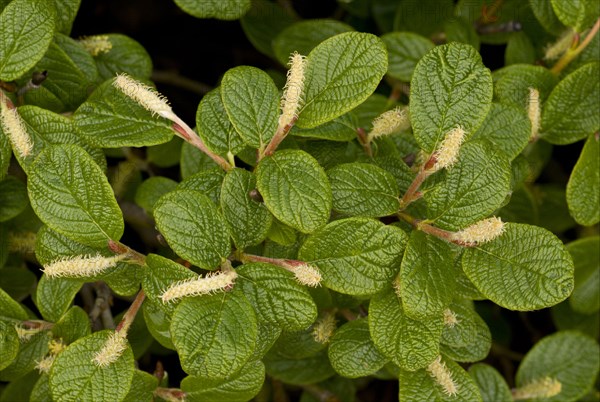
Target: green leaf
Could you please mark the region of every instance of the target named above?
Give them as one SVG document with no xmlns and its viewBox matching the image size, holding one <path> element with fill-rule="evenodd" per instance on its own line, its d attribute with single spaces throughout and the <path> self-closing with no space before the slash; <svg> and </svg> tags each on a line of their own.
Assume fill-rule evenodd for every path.
<svg viewBox="0 0 600 402">
<path fill-rule="evenodd" d="M 448 307 L 456 316 L 457 323 L 453 325 L 445 325 L 442 334 L 440 349 L 444 355 L 458 362 L 475 362 L 486 358 L 490 350 L 492 343 L 492 336 L 488 327 L 485 322 L 472 307 L 468 307 L 463 303 L 459 303 L 455 302 Z"/>
<path fill-rule="evenodd" d="M 76 16 L 80 6 L 81 0 L 54 0 L 55 10 L 59 10 L 56 16 L 56 30 L 61 33 L 68 35 L 70 34 L 73 22 Z"/>
<path fill-rule="evenodd" d="M 529 95 L 529 88 L 534 88 L 538 90 L 540 95 L 540 102 L 544 102 L 558 81 L 558 78 L 545 67 L 528 65 L 516 64 L 496 70 L 493 75 L 494 85 L 494 100 L 504 104 L 515 106 L 523 110 L 527 110 Z"/>
<path fill-rule="evenodd" d="M 480 39 L 476 30 L 472 23 L 470 23 L 466 18 L 454 16 L 455 17 L 445 21 L 443 26 L 445 34 L 446 34 L 447 42 L 459 42 L 471 45 L 477 50 L 479 51 L 480 47 Z"/>
<path fill-rule="evenodd" d="M 183 179 L 187 178 L 196 173 L 217 167 L 217 166 L 213 160 L 197 148 L 186 142 L 184 142 L 181 149 L 181 162 L 180 160 L 181 176 Z"/>
<path fill-rule="evenodd" d="M 469 278 L 484 295 L 497 304 L 508 309 L 523 311 L 536 310 L 554 305 L 566 298 L 573 289 L 573 261 L 560 240 L 546 229 L 523 224 L 507 223 L 503 234 L 494 241 L 468 249 L 463 254 L 462 263 L 463 269 Z"/>
<path fill-rule="evenodd" d="M 123 402 L 154 402 L 154 390 L 159 386 L 158 378 L 151 374 L 135 369 L 131 386 L 131 387 L 124 399 Z"/>
<path fill-rule="evenodd" d="M 154 206 L 161 196 L 176 189 L 178 184 L 175 180 L 160 176 L 155 176 L 147 179 L 137 188 L 135 195 L 135 202 L 144 209 L 147 213 L 152 214 Z"/>
<path fill-rule="evenodd" d="M 565 28 L 556 15 L 554 11 L 552 6 L 552 2 L 547 0 L 529 0 L 529 3 L 534 14 L 536 18 L 546 31 L 555 35 L 559 35 L 563 32 Z"/>
<path fill-rule="evenodd" d="M 328 352 L 329 359 L 336 372 L 342 376 L 350 378 L 357 378 L 370 375 L 381 369 L 389 360 L 375 347 L 369 331 L 369 325 L 367 319 L 358 319 L 348 322 L 337 329 L 330 341 Z"/>
<path fill-rule="evenodd" d="M 72 280 L 64 278 L 55 278 L 49 279 L 46 275 L 42 275 L 38 284 L 36 291 L 36 305 L 44 319 L 53 322 L 58 321 L 69 308 L 78 292 L 81 288 L 82 284 L 81 280 Z"/>
<path fill-rule="evenodd" d="M 531 123 L 524 109 L 518 108 L 514 106 L 497 103 L 492 103 L 491 108 L 483 123 L 477 131 L 471 135 L 470 139 L 486 139 L 494 145 L 494 148 L 503 151 L 510 160 L 516 158 L 528 144 L 531 133 Z"/>
<path fill-rule="evenodd" d="M 443 310 L 448 307 L 454 296 L 454 290 L 456 286 L 455 278 L 458 270 L 454 263 L 457 248 L 448 243 L 419 231 L 412 231 L 402 260 L 399 276 L 397 280 L 399 288 L 398 293 L 401 298 L 404 311 L 407 316 L 416 319 L 425 319 L 432 316 L 440 316 Z"/>
<path fill-rule="evenodd" d="M 119 358 L 113 363 L 105 367 L 100 367 L 93 362 L 95 355 L 101 351 L 108 339 L 114 331 L 104 330 L 80 339 L 70 345 L 56 357 L 50 372 L 50 388 L 53 399 L 62 401 L 103 400 L 119 401 L 124 399 L 130 388 L 134 374 L 134 360 L 132 351 L 128 344 Z"/>
<path fill-rule="evenodd" d="M 577 32 L 581 32 L 591 26 L 598 17 L 600 13 L 597 2 L 594 0 L 551 0 L 552 7 L 558 19 L 565 25 L 569 27 L 573 27 Z"/>
<path fill-rule="evenodd" d="M 282 331 L 279 337 L 269 351 L 267 356 L 277 356 L 292 359 L 302 359 L 311 357 L 316 355 L 323 351 L 327 347 L 327 343 L 317 342 L 313 333 L 315 326 L 313 325 L 298 331 Z"/>
<path fill-rule="evenodd" d="M 445 20 L 451 17 L 453 13 L 453 2 L 450 0 L 405 0 L 398 4 L 394 21 L 394 31 L 406 30 L 418 33 L 424 36 L 430 36 L 440 28 Z"/>
<path fill-rule="evenodd" d="M 335 372 L 331 366 L 327 356 L 327 352 L 324 348 L 322 351 L 315 355 L 302 359 L 290 359 L 275 353 L 265 356 L 264 361 L 267 374 L 272 377 L 288 384 L 299 385 L 317 383 L 335 375 Z"/>
<path fill-rule="evenodd" d="M 384 43 L 377 37 L 370 34 L 354 32 L 348 32 L 337 35 L 326 40 L 313 49 L 307 57 L 307 63 L 303 95 L 303 106 L 299 113 L 298 126 L 302 128 L 312 128 L 334 119 L 353 109 L 364 101 L 374 92 L 387 69 L 387 54 Z"/>
<path fill-rule="evenodd" d="M 5 222 L 15 217 L 25 210 L 28 205 L 26 185 L 20 180 L 13 176 L 9 176 L 0 182 L 0 222 Z"/>
<path fill-rule="evenodd" d="M 13 381 L 25 375 L 33 370 L 36 365 L 36 362 L 41 360 L 48 352 L 48 342 L 49 340 L 48 331 L 41 331 L 26 339 L 20 340 L 20 344 L 16 358 L 12 362 L 12 363 L 0 372 L 0 381 Z"/>
<path fill-rule="evenodd" d="M 296 282 L 292 273 L 270 264 L 257 263 L 243 265 L 237 268 L 239 277 L 235 285 L 240 287 L 254 308 L 260 321 L 272 325 L 276 325 L 288 331 L 296 331 L 306 328 L 312 324 L 317 317 L 317 308 L 311 296 L 305 288 Z"/>
<path fill-rule="evenodd" d="M 354 31 L 353 27 L 345 23 L 336 20 L 326 19 L 312 19 L 297 22 L 284 29 L 276 36 L 272 39 L 272 46 L 277 60 L 283 65 L 287 65 L 290 55 L 294 52 L 298 52 L 299 54 L 306 55 L 315 47 L 325 40 L 338 34 Z"/>
<path fill-rule="evenodd" d="M 240 20 L 241 25 L 247 38 L 259 52 L 275 59 L 275 55 L 272 43 L 279 33 L 294 22 L 292 15 L 280 5 L 266 0 L 252 1 L 252 5 L 250 9 Z"/>
<path fill-rule="evenodd" d="M 14 155 L 23 169 L 28 172 L 31 165 L 37 155 L 44 149 L 52 145 L 67 144 L 71 144 L 78 145 L 86 151 L 103 170 L 106 168 L 106 162 L 104 154 L 101 150 L 91 146 L 77 134 L 75 127 L 71 119 L 64 116 L 36 106 L 19 106 L 18 111 L 24 123 L 33 144 L 33 149 L 30 156 L 23 158 L 17 153 Z"/>
<path fill-rule="evenodd" d="M 567 200 L 570 214 L 580 225 L 590 226 L 600 222 L 600 139 L 597 134 L 590 134 L 569 179 L 567 186 Z"/>
<path fill-rule="evenodd" d="M 537 380 L 547 377 L 557 380 L 561 383 L 561 390 L 559 394 L 545 400 L 550 401 L 576 401 L 585 395 L 593 386 L 600 367 L 600 349 L 597 342 L 590 338 L 579 333 L 570 331 L 560 331 L 541 340 L 529 351 L 521 363 L 517 372 L 516 379 L 517 386 L 522 386 Z"/>
<path fill-rule="evenodd" d="M 510 193 L 510 162 L 504 153 L 485 141 L 474 141 L 465 144 L 461 147 L 457 163 L 447 172 L 445 180 L 425 193 L 424 197 L 427 203 L 428 211 L 427 218 L 442 228 L 453 230 L 462 229 L 488 216 L 500 207 Z"/>
<path fill-rule="evenodd" d="M 80 306 L 73 306 L 56 322 L 52 329 L 52 336 L 56 338 L 61 338 L 64 344 L 70 344 L 81 338 L 88 336 L 91 332 L 90 323 L 90 319 L 87 313 Z"/>
<path fill-rule="evenodd" d="M 371 336 L 376 347 L 387 357 L 404 370 L 414 371 L 425 367 L 439 355 L 439 343 L 442 331 L 443 323 L 442 317 L 431 317 L 422 321 L 411 319 L 405 314 L 400 300 L 393 291 L 388 291 L 372 298 L 369 307 L 369 326 Z"/>
<path fill-rule="evenodd" d="M 4 321 L 0 321 L 0 372 L 11 364 L 18 354 L 19 348 L 19 339 L 13 323 L 9 323 Z"/>
<path fill-rule="evenodd" d="M 350 163 L 337 166 L 327 172 L 331 186 L 333 198 L 333 209 L 343 214 L 358 216 L 377 217 L 392 215 L 398 211 L 400 191 L 393 176 L 378 166 L 364 163 Z"/>
<path fill-rule="evenodd" d="M 249 145 L 255 148 L 263 149 L 274 135 L 277 129 L 279 113 L 279 93 L 273 81 L 268 74 L 258 68 L 246 66 L 240 66 L 227 71 L 223 77 L 220 89 L 222 102 L 231 123 L 241 138 Z M 230 139 L 222 142 L 236 145 L 231 147 L 237 149 L 241 145 L 236 137 L 230 135 Z M 211 101 L 210 107 L 213 108 L 212 115 L 215 116 L 221 112 L 221 105 L 217 105 L 216 101 Z M 206 137 L 214 131 L 205 132 Z M 204 110 L 202 103 L 198 110 Z M 224 129 L 229 130 L 226 124 Z M 210 117 L 216 120 L 218 117 Z M 210 130 L 216 130 L 213 126 Z M 220 124 L 225 125 L 221 120 Z"/>
<path fill-rule="evenodd" d="M 384 42 L 387 48 L 388 54 L 388 75 L 401 81 L 410 82 L 415 68 L 419 60 L 429 51 L 435 47 L 434 43 L 428 39 L 418 34 L 410 32 L 391 32 L 380 37 Z"/>
<path fill-rule="evenodd" d="M 331 189 L 326 174 L 317 161 L 304 151 L 296 150 L 282 150 L 269 157 L 264 158 L 256 168 L 256 177 L 258 190 L 264 199 L 266 206 L 273 215 L 282 222 L 304 233 L 310 233 L 323 226 L 329 219 L 332 202 Z"/>
<path fill-rule="evenodd" d="M 510 390 L 506 382 L 500 373 L 493 367 L 483 363 L 477 363 L 469 367 L 468 372 L 477 385 L 482 396 L 483 402 L 512 402 L 513 400 Z"/>
<path fill-rule="evenodd" d="M 407 191 L 407 190 L 414 179 L 416 174 L 408 166 L 401 157 L 394 155 L 387 155 L 389 156 L 376 157 L 374 160 L 375 164 L 393 175 L 401 194 Z"/>
<path fill-rule="evenodd" d="M 175 350 L 175 346 L 173 344 L 170 333 L 170 326 L 171 320 L 164 311 L 160 309 L 158 303 L 146 301 L 142 307 L 145 322 L 150 333 L 155 340 L 162 346 L 168 349 Z"/>
<path fill-rule="evenodd" d="M 575 330 L 587 335 L 595 339 L 600 335 L 600 316 L 597 314 L 592 314 L 588 315 L 578 313 L 572 309 L 568 300 L 550 308 L 554 324 L 559 331 L 570 330 Z"/>
<path fill-rule="evenodd" d="M 235 292 L 231 292 L 184 299 L 176 309 L 173 315 L 171 326 L 171 335 L 178 352 L 182 367 L 187 373 L 213 379 L 225 379 L 243 367 L 253 353 L 258 332 L 257 327 L 257 320 L 251 305 L 242 294 Z"/>
<path fill-rule="evenodd" d="M 600 249 L 600 237 L 594 236 L 577 240 L 568 244 L 567 248 L 573 259 L 575 270 L 575 287 L 569 300 L 571 306 L 576 312 L 584 314 L 592 314 L 600 310 L 600 256 L 598 252 Z"/>
<path fill-rule="evenodd" d="M 319 139 L 344 142 L 350 141 L 356 137 L 356 129 L 358 126 L 355 116 L 351 113 L 347 113 L 333 120 L 313 128 L 304 129 L 294 126 L 289 134 L 300 137 Z"/>
<path fill-rule="evenodd" d="M 222 184 L 226 174 L 226 173 L 221 167 L 213 167 L 203 170 L 185 178 L 177 187 L 180 190 L 191 190 L 200 192 L 206 195 L 216 204 L 220 203 Z"/>
<path fill-rule="evenodd" d="M 52 402 L 49 386 L 49 379 L 48 375 L 41 375 L 31 391 L 29 398 L 29 402 Z"/>
<path fill-rule="evenodd" d="M 193 402 L 200 402 L 209 401 L 220 402 L 244 402 L 250 400 L 259 393 L 263 384 L 265 377 L 265 368 L 263 363 L 259 361 L 253 361 L 248 363 L 237 372 L 233 374 L 224 380 L 220 379 L 214 379 L 198 376 L 190 376 L 183 379 L 181 383 L 181 388 L 186 394 L 186 401 Z"/>
<path fill-rule="evenodd" d="M 196 115 L 197 130 L 199 135 L 207 146 L 214 152 L 225 157 L 229 154 L 235 155 L 244 149 L 245 143 L 241 136 L 236 131 L 228 118 L 221 96 L 221 91 L 219 87 L 209 92 L 204 96 L 199 104 Z"/>
<path fill-rule="evenodd" d="M 101 78 L 103 80 L 114 78 L 115 74 L 122 73 L 126 73 L 132 76 L 144 79 L 149 79 L 152 73 L 152 62 L 150 57 L 144 47 L 132 38 L 121 34 L 107 34 L 101 36 L 106 36 L 112 47 L 108 52 L 102 52 L 94 56 L 95 61 Z"/>
<path fill-rule="evenodd" d="M 185 0 L 174 0 L 175 2 L 182 10 L 191 15 L 198 18 L 214 18 L 222 20 L 235 20 L 240 18 L 247 12 L 251 5 L 251 0 L 223 0 L 216 2 L 211 1 Z"/>
<path fill-rule="evenodd" d="M 310 263 L 318 267 L 322 274 L 322 281 L 328 288 L 345 294 L 366 296 L 377 293 L 389 286 L 392 280 L 397 273 L 404 248 L 407 241 L 407 235 L 399 228 L 392 226 L 387 226 L 378 221 L 367 218 L 350 218 L 332 222 L 320 230 L 316 232 L 305 241 L 299 252 L 299 259 Z"/>
<path fill-rule="evenodd" d="M 256 190 L 256 178 L 252 173 L 246 170 L 236 168 L 227 173 L 223 182 L 220 204 L 223 215 L 227 224 L 236 247 L 241 250 L 249 246 L 260 244 L 266 238 L 273 219 L 271 214 L 263 203 L 252 199 L 250 195 L 251 191 Z"/>
<path fill-rule="evenodd" d="M 45 55 L 34 67 L 36 71 L 48 71 L 48 76 L 41 86 L 34 91 L 29 91 L 24 95 L 25 101 L 58 112 L 71 111 L 77 108 L 87 97 L 98 81 L 98 71 L 93 59 L 80 43 L 62 34 L 56 34 Z"/>
<path fill-rule="evenodd" d="M 37 284 L 37 278 L 35 274 L 24 267 L 6 267 L 0 270 L 0 288 L 4 289 L 11 297 L 18 301 L 22 301 L 28 297 L 34 290 Z"/>
<path fill-rule="evenodd" d="M 30 401 L 30 395 L 35 384 L 40 376 L 39 372 L 33 371 L 26 375 L 15 380 L 8 384 L 2 391 L 0 398 L 0 402 Z"/>
<path fill-rule="evenodd" d="M 186 190 L 176 190 L 165 195 L 155 204 L 154 215 L 158 228 L 165 238 L 167 242 L 177 254 L 203 269 L 213 270 L 230 255 L 231 249 L 228 230 L 222 217 L 213 202 L 205 195 L 196 191 Z"/>
<path fill-rule="evenodd" d="M 545 104 L 543 110 L 540 137 L 553 144 L 569 144 L 585 138 L 589 135 L 600 130 L 600 116 L 596 113 L 589 113 L 590 110 L 600 110 L 600 81 L 598 77 L 600 73 L 600 62 L 594 62 L 586 64 L 568 75 L 555 87 Z"/>
<path fill-rule="evenodd" d="M 7 173 L 12 153 L 11 143 L 0 125 L 0 180 L 3 180 Z"/>
<path fill-rule="evenodd" d="M 505 52 L 505 65 L 522 64 L 534 64 L 536 60 L 536 51 L 532 42 L 525 32 L 513 32 L 509 38 Z"/>
<path fill-rule="evenodd" d="M 156 166 L 162 168 L 174 167 L 180 163 L 182 145 L 184 141 L 181 137 L 174 136 L 171 140 L 165 143 L 148 147 L 146 150 L 146 161 Z"/>
<path fill-rule="evenodd" d="M 273 346 L 278 339 L 282 333 L 282 331 L 280 327 L 258 321 L 258 334 L 256 342 L 255 349 L 250 361 L 257 359 L 262 359 Z"/>
<path fill-rule="evenodd" d="M 0 80 L 7 81 L 15 80 L 24 74 L 30 69 L 41 59 L 51 43 L 55 28 L 55 12 L 51 4 L 47 1 L 25 0 L 15 0 L 6 6 L 0 15 Z"/>
<path fill-rule="evenodd" d="M 74 115 L 74 121 L 78 130 L 91 145 L 104 148 L 117 148 L 126 146 L 137 147 L 154 145 L 164 143 L 170 140 L 173 136 L 172 123 L 161 117 L 153 117 L 151 112 L 145 109 L 139 104 L 114 87 L 112 78 L 101 84 L 77 110 Z"/>
<path fill-rule="evenodd" d="M 490 71 L 483 65 L 480 54 L 471 46 L 456 42 L 436 47 L 426 54 L 418 63 L 415 69 L 411 83 L 410 110 L 411 121 L 415 137 L 420 146 L 427 152 L 433 152 L 448 132 L 457 126 L 461 126 L 467 133 L 474 132 L 482 123 L 490 108 L 492 97 L 492 81 Z"/>
<path fill-rule="evenodd" d="M 124 227 L 122 215 L 111 188 L 101 169 L 83 149 L 74 145 L 51 146 L 42 151 L 31 167 L 28 184 L 29 197 L 33 208 L 42 221 L 54 230 L 72 239 L 87 245 L 97 247 L 106 247 L 108 240 L 119 240 L 123 233 Z"/>
<path fill-rule="evenodd" d="M 443 358 L 442 360 L 450 374 L 456 388 L 457 393 L 454 397 L 447 394 L 442 386 L 438 384 L 428 371 L 424 370 L 420 370 L 412 372 L 401 370 L 399 376 L 399 402 L 451 402 L 456 400 L 474 402 L 481 402 L 482 398 L 477 386 L 473 380 L 464 369 L 452 360 Z"/>
<path fill-rule="evenodd" d="M 0 316 L 22 320 L 28 319 L 28 315 L 25 309 L 7 293 L 0 287 Z"/>
</svg>

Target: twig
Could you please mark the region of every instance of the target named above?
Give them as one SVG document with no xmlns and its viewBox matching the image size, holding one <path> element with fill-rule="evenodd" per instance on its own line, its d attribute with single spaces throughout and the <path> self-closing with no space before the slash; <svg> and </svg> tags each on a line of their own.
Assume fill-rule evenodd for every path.
<svg viewBox="0 0 600 402">
<path fill-rule="evenodd" d="M 600 19 L 599 17 L 594 25 L 590 30 L 582 42 L 577 46 L 566 51 L 556 64 L 552 67 L 551 72 L 556 75 L 557 75 L 574 59 L 586 48 L 600 29 Z M 578 35 L 576 35 L 574 40 L 577 41 Z"/>
</svg>

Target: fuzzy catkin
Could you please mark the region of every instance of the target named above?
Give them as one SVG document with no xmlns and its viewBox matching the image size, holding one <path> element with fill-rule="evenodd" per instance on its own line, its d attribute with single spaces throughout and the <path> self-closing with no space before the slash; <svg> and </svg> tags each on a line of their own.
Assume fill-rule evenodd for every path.
<svg viewBox="0 0 600 402">
<path fill-rule="evenodd" d="M 474 245 L 488 242 L 493 240 L 502 235 L 505 229 L 505 226 L 501 219 L 497 217 L 492 217 L 480 221 L 456 233 L 452 234 L 451 239 L 452 240 L 468 245 Z"/>
<path fill-rule="evenodd" d="M 123 354 L 127 347 L 127 340 L 125 330 L 120 332 L 115 332 L 111 334 L 100 351 L 96 353 L 93 359 L 93 363 L 100 367 L 106 367 L 117 361 L 119 357 Z"/>
<path fill-rule="evenodd" d="M 372 121 L 372 129 L 368 135 L 368 140 L 370 141 L 376 138 L 389 135 L 395 132 L 408 129 L 411 126 L 406 108 L 398 107 L 397 108 L 384 112 Z"/>
<path fill-rule="evenodd" d="M 535 380 L 512 391 L 513 400 L 538 399 L 550 398 L 559 394 L 562 389 L 562 384 L 556 379 L 548 377 L 544 377 Z"/>
<path fill-rule="evenodd" d="M 48 265 L 44 266 L 43 272 L 49 277 L 88 277 L 100 274 L 110 268 L 115 267 L 118 262 L 124 259 L 128 255 L 124 254 L 114 256 L 106 257 L 99 254 L 93 255 L 86 255 L 62 258 Z"/>
<path fill-rule="evenodd" d="M 96 35 L 92 36 L 88 36 L 80 38 L 79 41 L 83 46 L 87 52 L 93 56 L 97 56 L 101 54 L 109 52 L 113 46 L 109 39 L 109 36 L 105 35 Z"/>
<path fill-rule="evenodd" d="M 438 356 L 427 368 L 427 370 L 434 379 L 437 384 L 442 388 L 444 393 L 449 396 L 457 395 L 457 387 L 453 380 L 450 372 L 446 366 L 441 360 L 441 356 Z"/>
<path fill-rule="evenodd" d="M 530 139 L 537 137 L 540 128 L 541 114 L 541 107 L 539 90 L 534 88 L 529 88 L 528 107 L 528 116 L 531 123 L 531 128 Z"/>
<path fill-rule="evenodd" d="M 304 86 L 306 58 L 295 51 L 290 58 L 289 64 L 290 68 L 288 71 L 286 84 L 284 88 L 281 104 L 281 114 L 279 118 L 279 127 L 284 127 L 292 123 L 298 116 L 298 110 L 300 107 L 302 100 L 302 94 Z"/>
<path fill-rule="evenodd" d="M 445 168 L 449 168 L 457 162 L 460 148 L 464 140 L 465 133 L 462 127 L 458 126 L 447 133 L 441 143 L 434 155 L 436 159 L 433 169 L 435 172 Z"/>
<path fill-rule="evenodd" d="M 173 121 L 178 120 L 177 116 L 174 114 L 165 97 L 160 94 L 152 88 L 138 81 L 123 73 L 118 75 L 113 81 L 113 85 L 127 96 L 135 101 L 154 115 L 156 114 Z"/>
<path fill-rule="evenodd" d="M 303 264 L 295 266 L 289 268 L 294 273 L 296 281 L 304 285 L 311 287 L 315 287 L 319 286 L 322 278 L 321 274 L 318 269 L 311 265 L 307 264 Z"/>
<path fill-rule="evenodd" d="M 16 108 L 10 108 L 4 102 L 0 102 L 0 123 L 3 130 L 9 139 L 15 151 L 23 158 L 25 158 L 31 154 L 33 150 L 33 143 L 25 127 L 25 125 Z"/>
<path fill-rule="evenodd" d="M 235 270 L 227 270 L 202 277 L 202 276 L 188 280 L 181 281 L 170 286 L 161 296 L 162 303 L 165 303 L 178 300 L 184 297 L 196 296 L 213 293 L 217 291 L 226 289 L 234 284 L 237 274 Z"/>
</svg>

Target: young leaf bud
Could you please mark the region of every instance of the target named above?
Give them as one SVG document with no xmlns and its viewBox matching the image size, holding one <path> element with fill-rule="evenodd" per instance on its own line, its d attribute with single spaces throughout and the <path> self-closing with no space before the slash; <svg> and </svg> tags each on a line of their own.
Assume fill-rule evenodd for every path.
<svg viewBox="0 0 600 402">
<path fill-rule="evenodd" d="M 135 101 L 154 115 L 157 114 L 172 121 L 178 121 L 180 120 L 173 112 L 171 108 L 168 104 L 166 98 L 150 87 L 130 77 L 126 74 L 120 74 L 113 80 L 113 85 L 130 98 Z"/>
<path fill-rule="evenodd" d="M 106 367 L 118 360 L 118 359 L 127 348 L 127 337 L 126 331 L 121 331 L 119 332 L 115 332 L 111 334 L 101 350 L 94 356 L 93 363 L 100 367 Z"/>
<path fill-rule="evenodd" d="M 465 132 L 460 126 L 458 126 L 447 133 L 445 137 L 438 148 L 434 153 L 435 163 L 433 167 L 433 171 L 438 171 L 445 168 L 450 168 L 457 161 L 460 148 L 464 140 Z"/>
<path fill-rule="evenodd" d="M 282 111 L 279 120 L 279 127 L 284 127 L 293 122 L 298 116 L 298 110 L 302 101 L 302 94 L 304 85 L 306 62 L 306 58 L 295 51 L 291 56 L 288 64 L 290 67 L 287 74 L 287 80 L 284 89 L 281 104 Z"/>
<path fill-rule="evenodd" d="M 210 294 L 221 290 L 225 290 L 231 287 L 234 283 L 238 273 L 232 269 L 230 270 L 223 271 L 216 273 L 212 273 L 208 274 L 204 277 L 201 276 L 187 280 L 181 281 L 170 286 L 161 296 L 161 300 L 165 303 L 172 301 L 175 301 L 184 297 L 189 297 Z"/>
<path fill-rule="evenodd" d="M 523 386 L 513 390 L 512 394 L 514 400 L 537 399 L 544 399 L 553 397 L 559 394 L 562 388 L 562 384 L 556 379 L 545 377 L 533 381 Z"/>
<path fill-rule="evenodd" d="M 457 395 L 457 389 L 456 385 L 453 380 L 450 372 L 445 365 L 441 360 L 441 356 L 438 356 L 427 368 L 427 370 L 434 379 L 437 384 L 441 386 L 445 394 L 449 396 Z"/>
<path fill-rule="evenodd" d="M 88 277 L 103 273 L 108 269 L 114 267 L 120 261 L 126 258 L 128 254 L 122 254 L 114 256 L 105 257 L 98 253 L 95 255 L 86 255 L 62 258 L 44 267 L 43 272 L 49 277 L 77 277 L 81 278 Z"/>
<path fill-rule="evenodd" d="M 372 128 L 367 137 L 367 142 L 371 142 L 373 139 L 391 134 L 395 132 L 408 129 L 410 126 L 410 122 L 406 107 L 397 107 L 397 108 L 384 112 L 372 121 Z"/>
<path fill-rule="evenodd" d="M 540 126 L 541 114 L 541 106 L 539 92 L 536 88 L 529 88 L 528 109 L 528 116 L 531 123 L 531 130 L 530 139 L 537 137 L 539 130 Z"/>
<path fill-rule="evenodd" d="M 40 374 L 44 373 L 47 374 L 49 373 L 56 356 L 54 355 L 48 355 L 38 361 L 36 361 L 36 364 L 34 368 L 37 369 Z"/>
<path fill-rule="evenodd" d="M 500 236 L 504 232 L 505 228 L 504 224 L 500 218 L 496 217 L 492 217 L 480 221 L 458 232 L 456 232 L 451 235 L 451 240 L 465 245 L 470 246 L 491 241 Z"/>
<path fill-rule="evenodd" d="M 0 123 L 3 130 L 9 139 L 16 153 L 17 153 L 23 158 L 29 156 L 33 150 L 33 144 L 29 135 L 26 130 L 25 125 L 20 116 L 16 108 L 10 106 L 4 101 L 0 101 Z"/>
<path fill-rule="evenodd" d="M 87 52 L 93 56 L 97 56 L 101 54 L 109 52 L 113 46 L 109 39 L 108 35 L 96 35 L 94 36 L 88 36 L 80 38 L 79 41 L 83 46 Z"/>
</svg>

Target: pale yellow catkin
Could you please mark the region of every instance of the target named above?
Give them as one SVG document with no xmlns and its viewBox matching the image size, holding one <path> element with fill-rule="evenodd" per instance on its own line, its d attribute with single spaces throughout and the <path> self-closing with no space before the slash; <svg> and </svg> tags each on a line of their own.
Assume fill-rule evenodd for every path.
<svg viewBox="0 0 600 402">
<path fill-rule="evenodd" d="M 456 232 L 451 235 L 451 240 L 453 240 L 468 245 L 474 245 L 488 242 L 493 240 L 502 235 L 506 229 L 503 221 L 498 217 L 492 217 L 480 221 L 460 231 Z"/>
<path fill-rule="evenodd" d="M 179 121 L 179 118 L 174 114 L 165 97 L 160 94 L 152 88 L 138 81 L 123 73 L 118 75 L 113 82 L 114 86 L 130 98 L 149 111 L 154 115 L 157 114 L 172 121 Z"/>
<path fill-rule="evenodd" d="M 49 277 L 80 277 L 78 278 L 88 277 L 100 274 L 110 268 L 115 267 L 118 262 L 126 258 L 128 254 L 123 254 L 106 257 L 99 254 L 93 255 L 87 255 L 68 257 L 63 258 L 43 267 L 43 272 Z"/>
<path fill-rule="evenodd" d="M 562 389 L 562 384 L 556 379 L 548 377 L 544 377 L 535 380 L 512 391 L 513 398 L 514 400 L 537 399 L 542 399 L 554 397 L 560 393 Z"/>
<path fill-rule="evenodd" d="M 435 381 L 442 389 L 445 394 L 449 396 L 453 396 L 457 394 L 458 390 L 456 385 L 453 380 L 450 372 L 446 366 L 441 360 L 441 356 L 438 356 L 427 368 L 427 370 L 431 376 Z"/>
<path fill-rule="evenodd" d="M 530 139 L 536 138 L 539 132 L 540 127 L 541 115 L 541 110 L 540 95 L 538 90 L 534 88 L 529 88 L 528 107 L 528 116 L 531 123 Z"/>
<path fill-rule="evenodd" d="M 96 353 L 92 361 L 96 365 L 104 368 L 117 361 L 126 349 L 127 345 L 126 331 L 122 331 L 118 332 L 113 332 L 109 337 L 100 351 Z"/>
<path fill-rule="evenodd" d="M 298 116 L 298 111 L 302 102 L 302 95 L 304 86 L 306 62 L 306 58 L 295 51 L 291 56 L 288 64 L 290 67 L 287 74 L 287 80 L 283 92 L 281 103 L 281 114 L 279 118 L 279 127 L 282 128 L 292 123 Z"/>
<path fill-rule="evenodd" d="M 376 138 L 388 135 L 400 131 L 408 129 L 410 126 L 410 121 L 406 107 L 395 107 L 397 108 L 384 112 L 372 121 L 372 130 L 368 133 L 367 140 L 369 142 Z"/>
<path fill-rule="evenodd" d="M 458 126 L 447 133 L 438 148 L 434 154 L 436 161 L 433 168 L 434 171 L 438 171 L 445 168 L 449 168 L 457 162 L 460 149 L 465 137 L 465 132 L 462 127 Z"/>
<path fill-rule="evenodd" d="M 108 52 L 112 49 L 113 45 L 110 41 L 109 36 L 105 35 L 97 35 L 93 36 L 88 36 L 80 38 L 79 41 L 88 53 L 89 53 L 93 56 L 97 56 Z"/>
<path fill-rule="evenodd" d="M 7 104 L 3 101 L 0 101 L 0 123 L 3 130 L 9 139 L 16 153 L 18 153 L 20 157 L 25 158 L 32 154 L 33 148 L 33 143 L 26 129 L 23 121 L 16 108 L 9 108 Z"/>
<path fill-rule="evenodd" d="M 449 309 L 445 309 L 443 313 L 444 325 L 450 328 L 453 328 L 456 324 L 460 323 L 459 322 L 457 318 L 456 313 Z"/>
<path fill-rule="evenodd" d="M 324 317 L 318 320 L 314 325 L 312 334 L 315 341 L 322 344 L 326 344 L 330 339 L 334 332 L 336 328 L 336 324 L 335 315 L 332 313 L 327 313 Z"/>
<path fill-rule="evenodd" d="M 165 303 L 178 300 L 185 297 L 200 296 L 198 295 L 210 294 L 220 290 L 224 290 L 233 285 L 237 277 L 237 273 L 234 269 L 209 274 L 204 277 L 200 276 L 198 278 L 194 278 L 178 282 L 172 285 L 160 296 L 163 303 Z"/>
<path fill-rule="evenodd" d="M 551 44 L 545 49 L 545 53 L 544 58 L 547 60 L 552 60 L 557 59 L 563 55 L 573 44 L 573 39 L 576 33 L 574 29 L 568 28 L 558 39 L 557 41 Z"/>
<path fill-rule="evenodd" d="M 294 274 L 296 281 L 304 285 L 311 287 L 315 287 L 319 286 L 322 278 L 321 274 L 317 268 L 311 265 L 307 264 L 303 264 L 295 266 L 289 268 Z"/>
</svg>

